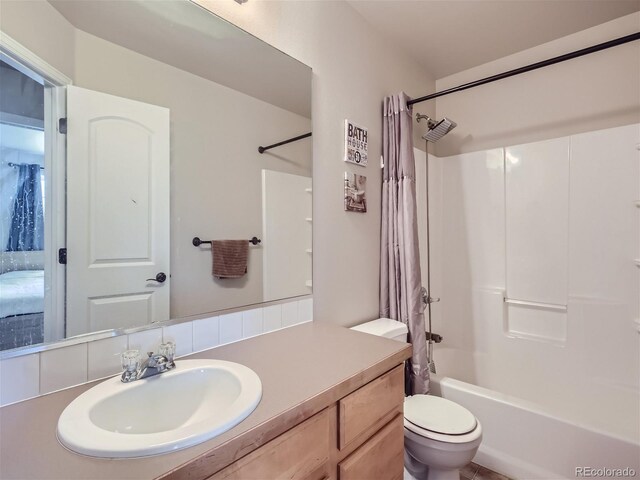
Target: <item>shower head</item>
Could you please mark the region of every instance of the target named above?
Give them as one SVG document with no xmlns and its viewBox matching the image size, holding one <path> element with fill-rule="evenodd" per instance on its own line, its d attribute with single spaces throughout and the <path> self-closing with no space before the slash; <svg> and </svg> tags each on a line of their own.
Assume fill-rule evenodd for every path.
<svg viewBox="0 0 640 480">
<path fill-rule="evenodd" d="M 423 119 L 427 120 L 428 131 L 422 138 L 433 143 L 439 140 L 457 126 L 457 123 L 445 117 L 439 122 L 432 119 L 426 115 L 424 115 L 417 113 L 416 118 L 417 122 Z"/>
<path fill-rule="evenodd" d="M 436 142 L 458 125 L 451 120 L 450 120 L 445 117 L 432 128 L 429 128 L 428 132 L 421 138 L 431 142 Z"/>
</svg>

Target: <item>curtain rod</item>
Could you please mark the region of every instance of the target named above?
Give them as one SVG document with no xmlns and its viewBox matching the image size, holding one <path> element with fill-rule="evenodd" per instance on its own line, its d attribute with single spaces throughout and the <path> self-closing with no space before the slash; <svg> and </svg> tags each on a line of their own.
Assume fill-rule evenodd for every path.
<svg viewBox="0 0 640 480">
<path fill-rule="evenodd" d="M 18 167 L 22 165 L 30 165 L 28 164 L 21 164 L 12 162 L 8 162 L 7 165 L 10 167 Z M 42 166 L 38 167 L 42 170 L 46 168 Z"/>
<path fill-rule="evenodd" d="M 517 75 L 586 55 L 627 43 L 640 39 L 640 32 L 635 33 L 582 49 L 528 65 L 464 84 L 408 101 L 407 106 L 433 99 L 442 96 L 472 88 L 499 80 Z"/>
<path fill-rule="evenodd" d="M 282 141 L 265 147 L 261 146 L 257 147 L 260 154 L 264 153 L 266 150 L 297 141 L 312 136 L 312 132 L 310 132 L 305 134 L 301 135 Z"/>
</svg>

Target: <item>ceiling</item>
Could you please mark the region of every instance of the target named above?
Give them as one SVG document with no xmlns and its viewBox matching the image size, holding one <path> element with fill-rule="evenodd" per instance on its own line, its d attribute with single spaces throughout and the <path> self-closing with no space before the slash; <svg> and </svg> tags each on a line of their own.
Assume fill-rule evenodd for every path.
<svg viewBox="0 0 640 480">
<path fill-rule="evenodd" d="M 640 10 L 640 0 L 347 0 L 350 5 L 374 27 L 397 46 L 407 52 L 437 79 L 471 68 L 594 26 Z"/>
<path fill-rule="evenodd" d="M 311 69 L 305 65 L 208 11 L 189 1 L 135 0 L 103 0 L 99 1 L 77 0 L 48 0 L 74 27 L 146 56 L 226 86 L 308 118 L 311 116 Z"/>
</svg>

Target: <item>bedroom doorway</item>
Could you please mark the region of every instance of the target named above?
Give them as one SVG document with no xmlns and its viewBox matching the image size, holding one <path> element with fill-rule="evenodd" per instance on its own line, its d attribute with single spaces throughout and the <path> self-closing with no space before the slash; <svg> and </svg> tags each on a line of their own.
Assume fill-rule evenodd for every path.
<svg viewBox="0 0 640 480">
<path fill-rule="evenodd" d="M 71 83 L 68 79 L 20 45 L 3 35 L 0 51 L 0 351 L 26 347 L 65 338 L 64 313 L 64 270 L 57 260 L 57 246 L 64 243 L 64 141 L 57 130 L 58 119 L 64 106 L 64 85 Z"/>
</svg>

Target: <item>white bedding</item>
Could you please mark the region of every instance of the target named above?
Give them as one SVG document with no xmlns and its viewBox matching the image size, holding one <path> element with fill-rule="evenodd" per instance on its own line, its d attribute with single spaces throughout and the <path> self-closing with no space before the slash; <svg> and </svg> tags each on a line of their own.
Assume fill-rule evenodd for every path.
<svg viewBox="0 0 640 480">
<path fill-rule="evenodd" d="M 44 270 L 23 270 L 0 274 L 0 318 L 16 315 L 25 314 L 39 313 L 44 311 Z"/>
</svg>

